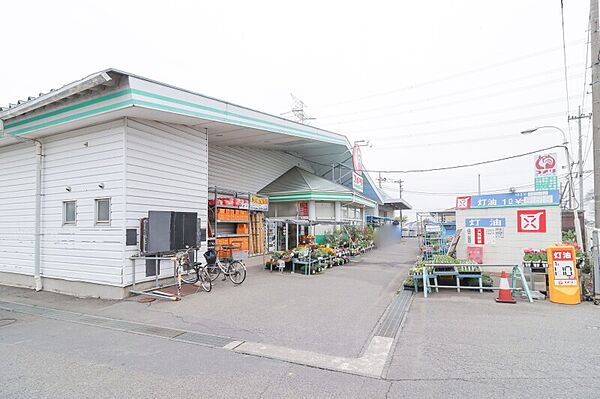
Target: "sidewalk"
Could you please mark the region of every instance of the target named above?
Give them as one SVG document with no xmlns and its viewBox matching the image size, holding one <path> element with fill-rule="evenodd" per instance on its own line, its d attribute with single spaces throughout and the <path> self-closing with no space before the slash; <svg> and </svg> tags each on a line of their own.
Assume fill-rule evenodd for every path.
<svg viewBox="0 0 600 399">
<path fill-rule="evenodd" d="M 399 334 L 397 346 L 387 376 L 388 380 L 396 380 L 390 392 L 390 397 L 404 397 L 410 391 L 421 397 L 455 397 L 468 392 L 468 397 L 595 397 L 600 387 L 600 362 L 600 307 L 587 303 L 574 306 L 552 304 L 547 301 L 536 301 L 532 304 L 521 300 L 515 305 L 494 303 L 495 294 L 461 293 L 442 291 L 426 299 L 419 295 L 415 297 L 403 329 Z"/>
<path fill-rule="evenodd" d="M 154 325 L 222 336 L 339 356 L 356 357 L 363 351 L 377 322 L 393 298 L 396 291 L 400 287 L 408 269 L 414 262 L 417 251 L 417 241 L 409 239 L 392 246 L 371 251 L 365 255 L 357 258 L 358 262 L 326 270 L 323 274 L 307 276 L 296 274 L 270 272 L 257 267 L 250 268 L 246 281 L 240 286 L 233 286 L 230 281 L 215 281 L 213 289 L 210 293 L 201 292 L 184 297 L 180 302 L 158 301 L 140 304 L 138 296 L 122 301 L 112 301 L 93 299 L 80 299 L 44 292 L 36 293 L 32 291 L 5 287 L 0 287 L 0 300 L 37 305 Z"/>
</svg>

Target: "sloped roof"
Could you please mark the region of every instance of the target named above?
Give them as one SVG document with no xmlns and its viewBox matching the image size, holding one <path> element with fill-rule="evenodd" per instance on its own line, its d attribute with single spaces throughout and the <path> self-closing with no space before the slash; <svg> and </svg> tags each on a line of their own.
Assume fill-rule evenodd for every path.
<svg viewBox="0 0 600 399">
<path fill-rule="evenodd" d="M 392 197 L 387 193 L 383 190 L 380 191 L 380 192 L 382 196 L 384 204 L 384 206 L 391 206 L 395 209 L 400 210 L 412 209 L 412 206 L 405 200 L 401 198 L 394 198 Z"/>
<path fill-rule="evenodd" d="M 352 190 L 342 185 L 333 182 L 305 170 L 296 166 L 290 169 L 258 192 L 262 194 L 285 193 L 310 192 L 323 192 L 346 193 L 352 193 Z"/>
</svg>

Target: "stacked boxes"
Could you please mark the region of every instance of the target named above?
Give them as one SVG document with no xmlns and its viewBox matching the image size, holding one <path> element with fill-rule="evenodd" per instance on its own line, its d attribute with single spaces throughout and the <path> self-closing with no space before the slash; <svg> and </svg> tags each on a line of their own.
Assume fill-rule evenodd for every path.
<svg viewBox="0 0 600 399">
<path fill-rule="evenodd" d="M 243 221 L 248 219 L 248 211 L 246 210 L 219 208 L 217 211 L 217 219 L 220 221 Z"/>
<path fill-rule="evenodd" d="M 251 231 L 250 242 L 250 254 L 261 254 L 265 252 L 265 243 L 264 220 L 264 213 L 258 212 L 250 215 L 251 226 L 250 231 Z"/>
</svg>

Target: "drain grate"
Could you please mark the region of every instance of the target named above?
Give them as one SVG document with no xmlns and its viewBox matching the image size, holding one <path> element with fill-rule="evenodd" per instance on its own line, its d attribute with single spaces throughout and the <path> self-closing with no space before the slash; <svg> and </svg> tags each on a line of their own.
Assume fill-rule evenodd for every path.
<svg viewBox="0 0 600 399">
<path fill-rule="evenodd" d="M 401 323 L 408 308 L 412 294 L 411 291 L 402 290 L 388 308 L 376 330 L 374 335 L 383 337 L 394 338 L 400 327 Z"/>
<path fill-rule="evenodd" d="M 190 332 L 185 332 L 174 339 L 181 341 L 215 347 L 224 347 L 233 341 L 229 338 L 205 334 Z"/>
<path fill-rule="evenodd" d="M 14 303 L 0 302 L 0 309 L 64 321 L 77 323 L 81 323 L 98 327 L 118 330 L 131 333 L 143 334 L 162 338 L 173 339 L 183 342 L 218 348 L 222 348 L 234 341 L 231 338 L 162 327 L 127 321 L 65 311 L 60 310 L 29 305 L 23 305 Z M 10 319 L 0 319 L 0 327 L 3 326 L 2 321 Z"/>
</svg>

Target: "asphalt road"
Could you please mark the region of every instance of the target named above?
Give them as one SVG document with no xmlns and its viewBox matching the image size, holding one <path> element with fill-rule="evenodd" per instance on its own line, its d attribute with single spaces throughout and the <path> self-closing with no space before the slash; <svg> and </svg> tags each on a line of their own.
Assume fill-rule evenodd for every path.
<svg viewBox="0 0 600 399">
<path fill-rule="evenodd" d="M 592 305 L 564 306 L 544 302 L 528 303 L 521 301 L 515 305 L 495 304 L 492 294 L 460 293 L 444 291 L 425 299 L 420 295 L 415 296 L 384 377 L 377 379 L 321 369 L 151 336 L 142 335 L 0 310 L 0 398 L 114 398 L 183 397 L 252 398 L 454 398 L 559 397 L 584 398 L 597 397 L 600 387 L 600 308 Z M 204 318 L 195 314 L 197 307 L 179 308 L 189 297 L 178 303 L 161 303 L 158 311 L 133 301 L 119 302 L 71 298 L 48 293 L 34 294 L 30 291 L 0 288 L 0 300 L 24 303 L 138 321 L 149 320 L 167 327 L 230 332 L 234 336 L 246 334 L 270 344 L 298 345 L 316 350 L 328 345 L 323 353 L 336 352 L 356 353 L 364 343 L 359 340 L 370 334 L 378 317 L 389 300 L 406 266 L 389 261 L 389 253 L 376 251 L 360 263 L 344 269 L 334 269 L 315 279 L 254 271 L 245 290 L 222 284 L 214 292 L 229 292 L 232 312 L 225 328 L 217 311 Z M 265 303 L 273 293 L 283 308 L 294 309 L 287 313 L 276 307 L 271 316 L 268 306 L 246 316 L 247 306 Z M 286 286 L 289 293 L 298 293 L 301 287 L 310 293 L 305 302 L 295 302 L 294 295 L 284 295 Z M 356 283 L 370 288 L 367 296 L 356 293 L 359 299 L 349 298 Z M 323 328 L 326 335 L 313 334 L 311 339 L 302 340 L 311 320 L 313 329 Z M 305 316 L 306 309 L 319 303 L 328 305 L 326 311 Z M 414 251 L 414 240 L 401 250 L 399 246 L 391 251 Z M 267 283 L 277 282 L 276 289 L 266 292 Z M 212 298 L 211 293 L 193 298 L 198 301 Z M 357 333 L 342 330 L 355 324 Z M 260 323 L 266 324 L 260 332 L 253 329 Z M 274 343 L 279 330 L 284 337 Z M 365 317 L 366 309 L 375 314 Z"/>
</svg>

